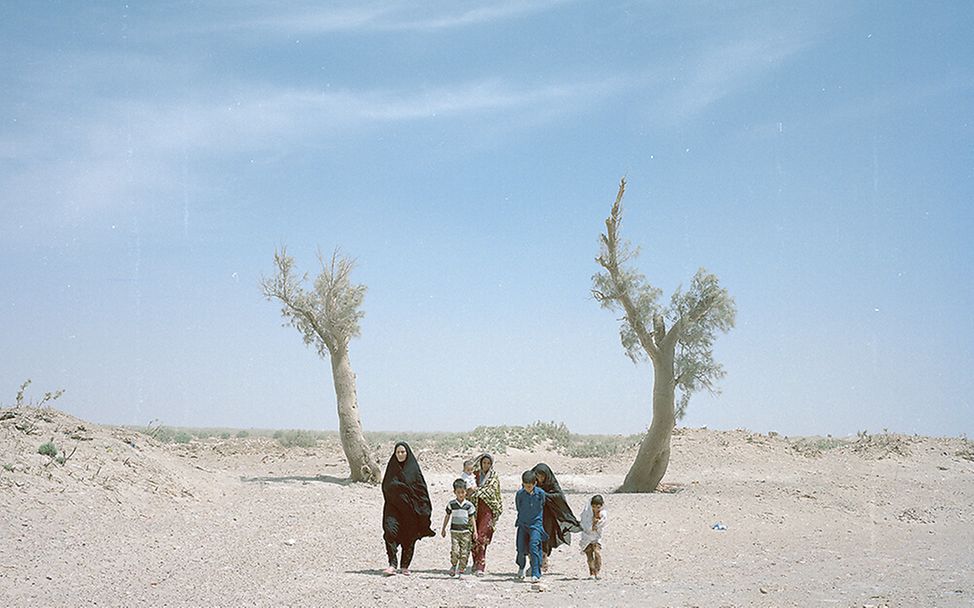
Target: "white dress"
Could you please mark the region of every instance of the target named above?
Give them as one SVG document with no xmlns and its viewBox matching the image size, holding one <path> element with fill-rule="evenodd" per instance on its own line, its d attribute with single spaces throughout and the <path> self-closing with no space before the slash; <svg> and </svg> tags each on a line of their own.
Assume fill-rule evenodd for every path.
<svg viewBox="0 0 974 608">
<path fill-rule="evenodd" d="M 579 546 L 582 553 L 592 543 L 601 543 L 602 534 L 607 520 L 607 512 L 605 508 L 601 509 L 599 520 L 595 523 L 595 528 L 593 531 L 593 519 L 594 515 L 590 503 L 582 513 L 580 522 L 582 529 Z"/>
</svg>

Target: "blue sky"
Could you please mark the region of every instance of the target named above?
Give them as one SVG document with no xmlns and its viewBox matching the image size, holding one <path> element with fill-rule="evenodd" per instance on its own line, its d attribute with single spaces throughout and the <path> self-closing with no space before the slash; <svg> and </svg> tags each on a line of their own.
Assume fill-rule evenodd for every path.
<svg viewBox="0 0 974 608">
<path fill-rule="evenodd" d="M 347 2 L 0 3 L 0 320 L 0 401 L 10 403 L 22 379 L 34 379 L 34 393 L 65 387 L 61 407 L 101 423 L 337 428 L 330 370 L 260 295 L 258 279 L 271 272 L 274 248 L 286 243 L 301 269 L 314 271 L 316 249 L 341 248 L 358 259 L 357 279 L 369 286 L 361 335 L 351 350 L 365 428 L 462 430 L 480 425 L 562 420 L 577 432 L 632 433 L 648 425 L 651 370 L 624 357 L 613 314 L 600 309 L 588 294 L 600 232 L 621 175 L 629 179 L 624 234 L 642 247 L 639 268 L 668 295 L 701 265 L 718 274 L 738 303 L 738 326 L 718 341 L 716 354 L 727 370 L 720 397 L 695 396 L 685 424 L 803 434 L 890 430 L 931 434 L 974 434 L 974 288 L 971 283 L 974 182 L 974 8 L 964 1 L 915 6 L 870 2 L 801 3 L 599 2 L 537 0 L 512 2 Z"/>
</svg>

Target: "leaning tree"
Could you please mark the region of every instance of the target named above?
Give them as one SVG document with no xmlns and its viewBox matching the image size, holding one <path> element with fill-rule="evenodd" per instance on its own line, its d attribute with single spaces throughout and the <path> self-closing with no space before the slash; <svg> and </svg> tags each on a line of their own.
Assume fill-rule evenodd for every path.
<svg viewBox="0 0 974 608">
<path fill-rule="evenodd" d="M 702 268 L 698 270 L 686 292 L 679 288 L 674 292 L 667 307 L 658 303 L 663 291 L 651 285 L 630 263 L 638 254 L 638 249 L 618 237 L 622 216 L 622 203 L 626 182 L 623 178 L 609 216 L 605 221 L 606 231 L 601 237 L 600 255 L 596 260 L 603 270 L 593 276 L 593 295 L 603 308 L 622 312 L 620 336 L 627 355 L 635 363 L 647 359 L 651 362 L 654 372 L 651 424 L 621 488 L 621 492 L 651 492 L 656 490 L 668 466 L 672 431 L 677 421 L 684 415 L 691 395 L 702 388 L 716 394 L 716 382 L 726 374 L 721 365 L 714 360 L 712 347 L 718 331 L 725 332 L 733 327 L 736 313 L 733 299 L 719 284 L 717 277 Z M 678 406 L 675 398 L 677 389 L 681 393 Z"/>
<path fill-rule="evenodd" d="M 359 320 L 365 315 L 360 309 L 366 290 L 366 285 L 351 283 L 350 276 L 355 262 L 335 250 L 329 263 L 318 253 L 321 270 L 314 282 L 313 290 L 307 292 L 302 286 L 308 279 L 307 273 L 298 278 L 293 271 L 294 261 L 284 247 L 274 255 L 276 271 L 272 277 L 261 279 L 262 292 L 268 300 L 276 299 L 282 303 L 281 311 L 288 324 L 302 332 L 305 344 L 313 346 L 322 358 L 330 357 L 338 411 L 340 439 L 354 481 L 377 482 L 380 478 L 379 466 L 364 438 L 357 405 L 356 378 L 349 361 L 349 341 L 360 334 Z"/>
</svg>

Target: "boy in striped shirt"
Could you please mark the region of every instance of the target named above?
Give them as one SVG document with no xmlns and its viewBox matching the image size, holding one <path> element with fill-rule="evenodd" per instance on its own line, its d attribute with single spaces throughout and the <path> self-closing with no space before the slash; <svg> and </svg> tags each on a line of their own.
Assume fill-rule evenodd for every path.
<svg viewBox="0 0 974 608">
<path fill-rule="evenodd" d="M 451 500 L 447 506 L 441 534 L 445 538 L 447 525 L 449 522 L 451 531 L 451 577 L 459 577 L 466 568 L 471 549 L 472 537 L 476 535 L 476 508 L 470 501 L 466 500 L 467 484 L 464 479 L 456 479 L 453 483 L 455 499 Z"/>
</svg>

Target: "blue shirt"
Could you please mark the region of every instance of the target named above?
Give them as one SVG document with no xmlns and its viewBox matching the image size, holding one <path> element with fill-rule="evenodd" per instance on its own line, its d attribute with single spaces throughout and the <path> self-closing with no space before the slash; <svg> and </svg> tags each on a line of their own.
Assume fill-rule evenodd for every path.
<svg viewBox="0 0 974 608">
<path fill-rule="evenodd" d="M 543 509 L 546 497 L 546 493 L 540 488 L 536 486 L 531 495 L 522 488 L 516 492 L 515 502 L 517 512 L 516 527 L 523 527 L 543 529 Z"/>
</svg>

